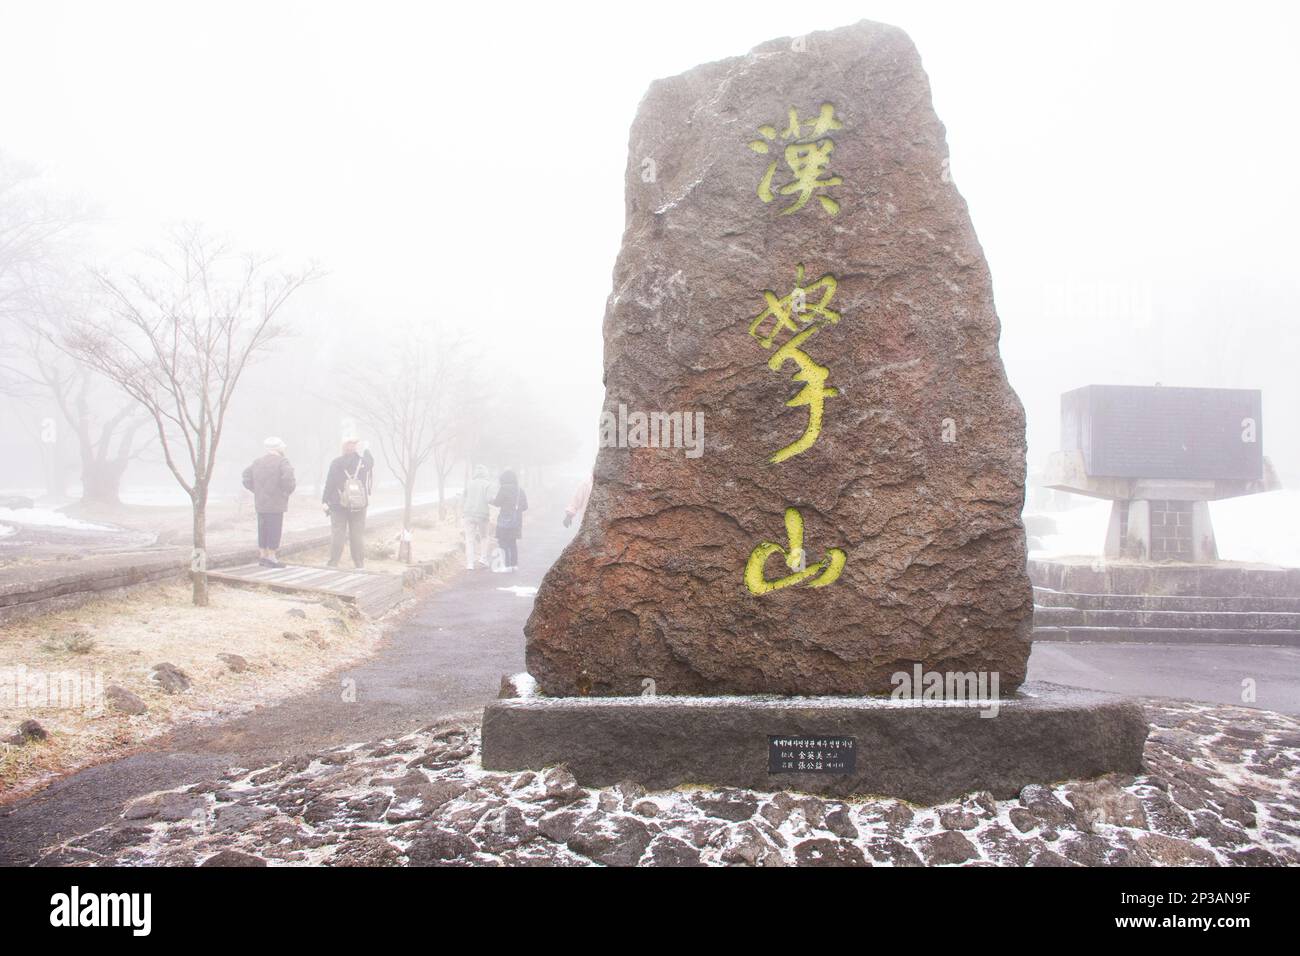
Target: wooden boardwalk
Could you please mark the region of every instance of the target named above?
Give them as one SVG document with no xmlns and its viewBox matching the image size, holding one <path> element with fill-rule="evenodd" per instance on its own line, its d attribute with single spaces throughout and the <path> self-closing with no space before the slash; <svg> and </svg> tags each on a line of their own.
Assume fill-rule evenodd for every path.
<svg viewBox="0 0 1300 956">
<path fill-rule="evenodd" d="M 241 585 L 260 586 L 283 592 L 303 592 L 335 596 L 371 616 L 382 614 L 401 600 L 404 592 L 403 576 L 364 570 L 348 570 L 316 566 L 287 565 L 283 568 L 267 568 L 255 563 L 207 571 L 209 580 Z"/>
</svg>

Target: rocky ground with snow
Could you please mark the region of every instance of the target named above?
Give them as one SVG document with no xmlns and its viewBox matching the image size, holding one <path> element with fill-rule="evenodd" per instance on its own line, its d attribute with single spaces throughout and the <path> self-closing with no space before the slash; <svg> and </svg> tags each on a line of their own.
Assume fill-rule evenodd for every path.
<svg viewBox="0 0 1300 956">
<path fill-rule="evenodd" d="M 1300 865 L 1300 720 L 1266 711 L 1161 700 L 1143 701 L 1151 723 L 1143 775 L 1027 786 L 1016 799 L 998 800 L 983 792 L 930 808 L 879 797 L 835 801 L 792 792 L 763 793 L 701 787 L 649 792 L 632 780 L 604 789 L 585 789 L 563 768 L 508 774 L 483 771 L 478 760 L 478 728 L 472 721 L 450 720 L 399 738 L 308 754 L 257 770 L 238 769 L 203 784 L 135 799 L 114 823 L 47 850 L 44 865 L 557 865 L 561 866 L 790 865 Z"/>
<path fill-rule="evenodd" d="M 0 805 L 39 790 L 55 778 L 92 763 L 116 757 L 183 724 L 224 720 L 308 691 L 334 669 L 349 666 L 376 653 L 385 628 L 336 598 L 211 585 L 209 606 L 193 607 L 189 582 L 166 582 L 120 591 L 74 607 L 7 623 L 0 635 Z M 25 741 L 23 728 L 35 721 L 40 731 Z"/>
</svg>

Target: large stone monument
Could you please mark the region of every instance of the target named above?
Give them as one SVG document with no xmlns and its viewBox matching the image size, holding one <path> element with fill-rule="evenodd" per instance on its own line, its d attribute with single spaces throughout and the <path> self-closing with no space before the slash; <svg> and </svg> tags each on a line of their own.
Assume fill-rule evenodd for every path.
<svg viewBox="0 0 1300 956">
<path fill-rule="evenodd" d="M 605 447 L 597 459 L 591 500 L 579 534 L 545 578 L 527 629 L 527 667 L 548 695 L 636 695 L 650 678 L 660 693 L 889 693 L 890 675 L 919 661 L 935 669 L 1000 671 L 1004 692 L 1023 680 L 1032 605 L 1021 519 L 1025 449 L 1023 410 L 1002 369 L 990 275 L 963 201 L 949 174 L 945 139 L 915 47 L 897 28 L 867 24 L 763 45 L 747 56 L 711 64 L 651 85 L 632 128 L 626 180 L 628 220 L 605 320 L 606 409 L 703 413 L 704 453 L 691 459 L 678 447 Z"/>
<path fill-rule="evenodd" d="M 847 28 L 763 44 L 748 54 L 652 83 L 633 123 L 626 177 L 627 224 L 604 322 L 606 405 L 590 503 L 579 533 L 543 580 L 527 628 L 527 665 L 544 697 L 489 706 L 484 725 L 485 767 L 563 760 L 578 774 L 671 783 L 716 774 L 726 781 L 758 786 L 780 767 L 778 740 L 807 744 L 791 752 L 835 753 L 861 740 L 870 753 L 859 760 L 816 760 L 817 769 L 838 768 L 832 789 L 879 788 L 925 795 L 923 776 L 976 780 L 985 757 L 1000 768 L 986 784 L 1005 791 L 1042 754 L 1033 771 L 1063 776 L 1134 763 L 1145 730 L 1133 708 L 1091 698 L 1008 702 L 1016 717 L 984 721 L 974 711 L 903 714 L 878 697 L 898 690 L 898 674 L 992 675 L 992 694 L 1010 696 L 1024 680 L 1033 606 L 1021 518 L 1025 447 L 1023 410 L 1003 371 L 988 267 L 949 169 L 945 139 L 916 50 L 902 30 L 865 21 Z M 716 695 L 853 695 L 844 701 L 737 700 Z M 964 759 L 918 744 L 969 743 Z M 1020 746 L 1025 763 L 993 757 Z M 704 704 L 674 695 L 711 695 Z"/>
</svg>

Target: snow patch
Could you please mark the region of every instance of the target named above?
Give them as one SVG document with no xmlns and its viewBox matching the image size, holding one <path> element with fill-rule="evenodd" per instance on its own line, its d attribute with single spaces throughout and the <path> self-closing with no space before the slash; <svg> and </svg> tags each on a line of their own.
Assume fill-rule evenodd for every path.
<svg viewBox="0 0 1300 956">
<path fill-rule="evenodd" d="M 1300 489 L 1282 489 L 1274 491 L 1209 502 L 1220 560 L 1268 564 L 1300 568 Z M 1039 547 L 1030 550 L 1030 558 L 1102 554 L 1112 502 L 1098 499 L 1086 505 L 1062 511 L 1046 511 L 1033 513 L 1055 521 L 1057 533 L 1038 536 Z"/>
<path fill-rule="evenodd" d="M 1040 512 L 1041 516 L 1053 520 L 1058 533 L 1038 536 L 1039 547 L 1030 549 L 1029 558 L 1042 558 L 1078 555 L 1101 555 L 1104 549 L 1106 533 L 1112 502 L 1099 499 L 1084 506 L 1062 511 Z"/>
<path fill-rule="evenodd" d="M 1300 490 L 1282 489 L 1275 491 L 1210 502 L 1210 511 L 1220 558 L 1224 560 L 1265 563 L 1300 568 Z"/>
<path fill-rule="evenodd" d="M 513 585 L 515 586 L 498 587 L 497 590 L 510 592 L 519 597 L 534 597 L 539 589 L 535 586 L 531 586 Z"/>
<path fill-rule="evenodd" d="M 514 675 L 510 678 L 520 698 L 531 698 L 537 696 L 537 682 L 528 672 L 521 672 Z"/>
<path fill-rule="evenodd" d="M 0 519 L 19 525 L 62 528 L 74 530 L 111 532 L 121 530 L 112 526 L 95 524 L 70 517 L 60 512 L 42 508 L 0 508 Z"/>
</svg>

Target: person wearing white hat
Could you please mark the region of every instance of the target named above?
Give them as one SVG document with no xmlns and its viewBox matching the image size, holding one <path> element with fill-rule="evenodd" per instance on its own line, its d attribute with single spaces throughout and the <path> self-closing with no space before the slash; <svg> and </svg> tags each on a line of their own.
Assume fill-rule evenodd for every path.
<svg viewBox="0 0 1300 956">
<path fill-rule="evenodd" d="M 282 439 L 272 436 L 263 441 L 266 453 L 254 461 L 243 473 L 243 486 L 253 492 L 258 525 L 259 564 L 265 567 L 283 568 L 277 554 L 281 541 L 284 514 L 287 509 L 289 498 L 297 486 L 292 465 L 285 455 L 287 445 Z"/>
</svg>

